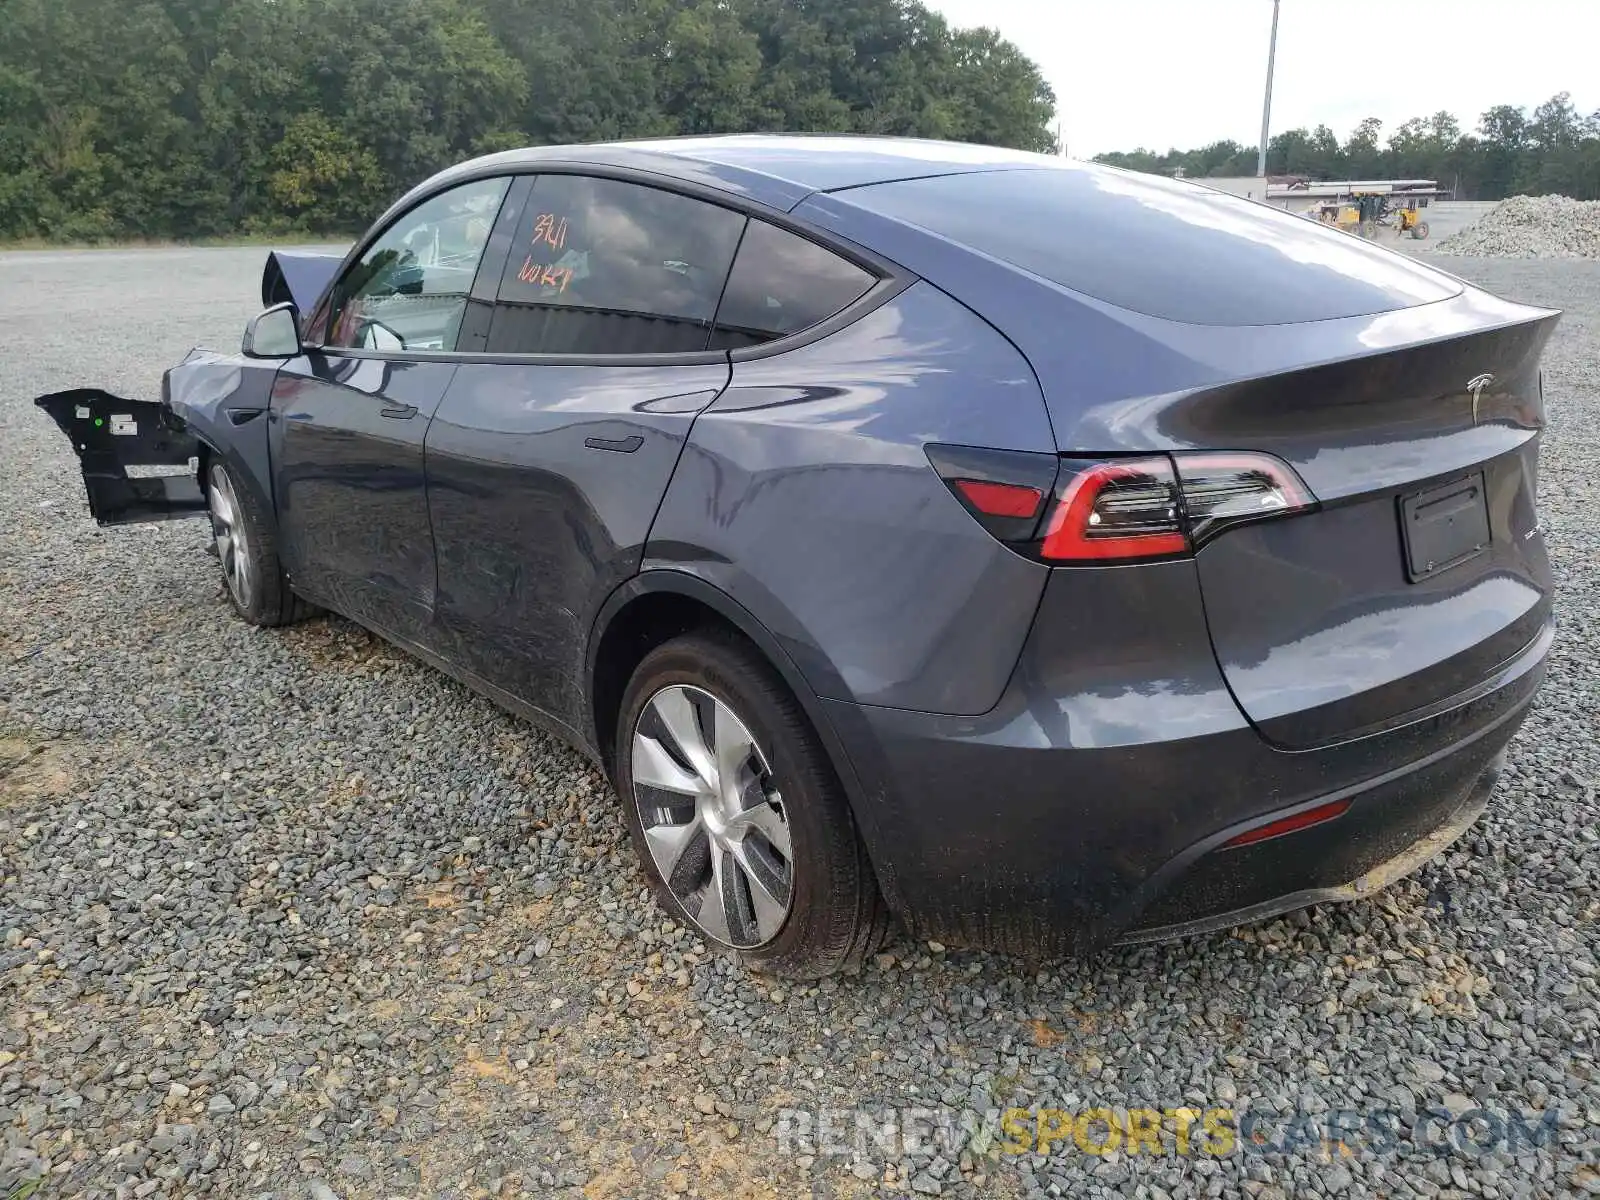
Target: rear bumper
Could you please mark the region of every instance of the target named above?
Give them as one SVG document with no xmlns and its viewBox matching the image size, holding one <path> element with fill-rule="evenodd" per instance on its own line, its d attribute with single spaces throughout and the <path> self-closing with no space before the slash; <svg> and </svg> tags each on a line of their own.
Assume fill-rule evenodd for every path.
<svg viewBox="0 0 1600 1200">
<path fill-rule="evenodd" d="M 1468 827 L 1489 799 L 1506 744 L 1522 721 L 1542 679 L 1553 630 L 1550 624 L 1460 704 L 1392 730 L 1311 751 L 1274 748 L 1244 719 L 1219 679 L 1199 612 L 1164 622 L 1161 656 L 1130 657 L 1129 646 L 1100 646 L 1084 634 L 1103 625 L 1087 582 L 1073 592 L 1079 630 L 1065 611 L 1047 625 L 1058 645 L 1031 644 L 999 705 L 981 717 L 954 717 L 824 701 L 855 781 L 856 807 L 887 897 L 916 936 L 1035 957 L 1088 952 L 1114 942 L 1175 936 L 1262 917 L 1309 903 L 1365 895 L 1420 865 Z M 1333 821 L 1247 846 L 1225 849 L 1222 844 L 1254 826 L 1339 798 L 1351 802 Z M 1106 598 L 1126 605 L 1125 571 Z"/>
<path fill-rule="evenodd" d="M 1422 866 L 1465 833 L 1486 808 L 1503 766 L 1503 748 L 1463 791 L 1460 771 L 1472 771 L 1478 756 L 1454 755 L 1443 766 L 1409 772 L 1384 784 L 1357 793 L 1350 808 L 1335 821 L 1250 846 L 1196 851 L 1173 863 L 1154 902 L 1140 914 L 1135 927 L 1116 938 L 1123 943 L 1149 942 L 1192 935 L 1268 918 L 1312 904 L 1349 901 L 1368 897 Z"/>
</svg>

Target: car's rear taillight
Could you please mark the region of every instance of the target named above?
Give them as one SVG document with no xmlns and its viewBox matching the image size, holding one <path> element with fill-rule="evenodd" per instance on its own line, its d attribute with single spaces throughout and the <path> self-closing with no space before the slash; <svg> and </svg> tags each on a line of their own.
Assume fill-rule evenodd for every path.
<svg viewBox="0 0 1600 1200">
<path fill-rule="evenodd" d="M 1123 563 L 1161 559 L 1190 554 L 1223 531 L 1238 524 L 1287 515 L 1314 507 L 1317 501 L 1290 466 L 1271 456 L 1247 452 L 1187 452 L 1124 458 L 1056 458 L 1039 454 L 938 446 L 928 448 L 929 458 L 956 497 L 991 533 L 1014 548 L 1051 564 Z"/>
<path fill-rule="evenodd" d="M 1177 484 L 1170 461 L 1165 456 L 1126 461 L 1103 462 L 1080 466 L 1067 476 L 1044 532 L 1040 555 L 1048 561 L 1123 560 L 1152 558 L 1186 553 L 1189 548 L 1183 527 Z M 1073 467 L 1067 462 L 1063 474 Z"/>
<path fill-rule="evenodd" d="M 1253 453 L 1198 453 L 1175 454 L 1190 539 L 1196 548 L 1231 526 L 1281 516 L 1315 506 L 1314 496 L 1289 466 L 1270 456 Z"/>
</svg>

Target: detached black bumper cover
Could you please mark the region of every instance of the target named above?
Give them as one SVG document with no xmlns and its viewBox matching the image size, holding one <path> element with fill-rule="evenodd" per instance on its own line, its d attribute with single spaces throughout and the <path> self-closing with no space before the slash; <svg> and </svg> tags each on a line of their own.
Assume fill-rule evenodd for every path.
<svg viewBox="0 0 1600 1200">
<path fill-rule="evenodd" d="M 124 399 L 98 389 L 80 389 L 41 396 L 34 402 L 49 413 L 71 442 L 79 458 L 92 516 L 103 526 L 195 516 L 206 511 L 206 501 L 194 468 L 200 444 L 162 403 Z M 129 475 L 128 467 L 188 467 L 183 473 Z"/>
</svg>

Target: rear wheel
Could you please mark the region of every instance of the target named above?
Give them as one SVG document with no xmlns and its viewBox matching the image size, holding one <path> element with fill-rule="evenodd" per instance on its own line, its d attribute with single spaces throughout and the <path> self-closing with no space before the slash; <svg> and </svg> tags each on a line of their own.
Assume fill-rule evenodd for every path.
<svg viewBox="0 0 1600 1200">
<path fill-rule="evenodd" d="M 315 610 L 292 592 L 278 557 L 272 527 L 249 488 L 239 485 L 224 462 L 213 459 L 207 473 L 207 499 L 217 557 L 221 565 L 228 594 L 236 612 L 248 622 L 262 626 L 283 626 L 308 616 Z"/>
<path fill-rule="evenodd" d="M 749 645 L 730 635 L 695 633 L 672 640 L 648 654 L 634 673 L 623 697 L 612 771 L 641 864 L 661 905 L 708 940 L 733 950 L 750 966 L 790 977 L 814 978 L 857 965 L 881 943 L 889 921 L 845 798 L 816 734 L 781 680 Z"/>
</svg>

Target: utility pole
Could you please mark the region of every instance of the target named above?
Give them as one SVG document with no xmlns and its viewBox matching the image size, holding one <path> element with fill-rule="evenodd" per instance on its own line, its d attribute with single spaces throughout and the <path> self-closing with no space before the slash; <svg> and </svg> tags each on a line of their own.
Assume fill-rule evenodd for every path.
<svg viewBox="0 0 1600 1200">
<path fill-rule="evenodd" d="M 1261 131 L 1258 158 L 1258 176 L 1265 177 L 1269 137 L 1271 103 L 1280 0 L 1273 0 L 1273 16 L 1271 30 Z"/>
</svg>

